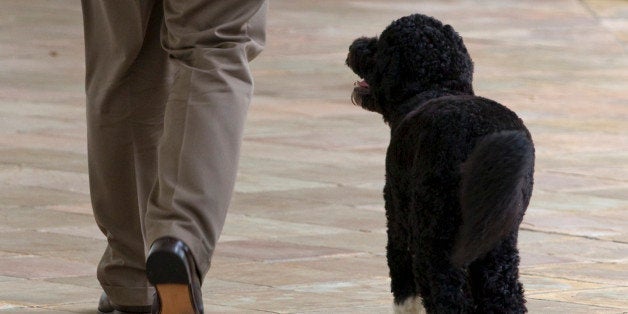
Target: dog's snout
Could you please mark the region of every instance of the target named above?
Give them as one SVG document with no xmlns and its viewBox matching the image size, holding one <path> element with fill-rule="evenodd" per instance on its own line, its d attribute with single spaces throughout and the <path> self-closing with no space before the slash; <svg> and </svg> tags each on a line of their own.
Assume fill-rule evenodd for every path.
<svg viewBox="0 0 628 314">
<path fill-rule="evenodd" d="M 368 38 L 370 37 L 361 37 L 353 41 L 349 48 L 349 52 L 347 56 L 346 63 L 355 73 L 362 77 L 364 76 L 366 68 L 365 66 L 368 62 L 367 61 L 372 59 L 376 49 L 377 39 L 376 37 Z"/>
<path fill-rule="evenodd" d="M 359 58 L 361 58 L 373 54 L 376 48 L 377 38 L 372 38 L 362 37 L 357 39 L 351 44 L 349 48 L 349 52 Z"/>
</svg>

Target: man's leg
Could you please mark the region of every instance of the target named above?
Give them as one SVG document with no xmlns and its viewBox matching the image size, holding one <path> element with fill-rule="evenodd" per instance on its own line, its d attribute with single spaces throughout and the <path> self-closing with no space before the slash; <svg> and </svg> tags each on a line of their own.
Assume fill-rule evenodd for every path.
<svg viewBox="0 0 628 314">
<path fill-rule="evenodd" d="M 260 53 L 264 45 L 266 1 L 242 0 L 216 1 L 198 0 L 176 1 L 166 0 L 164 6 L 164 27 L 162 31 L 162 45 L 174 62 L 177 73 L 166 107 L 164 132 L 159 148 L 158 183 L 151 195 L 146 218 L 146 242 L 149 246 L 157 239 L 169 236 L 183 241 L 190 249 L 201 277 L 208 271 L 211 257 L 223 227 L 234 186 L 245 119 L 252 92 L 252 78 L 247 63 Z"/>
<path fill-rule="evenodd" d="M 125 0 L 82 0 L 85 27 L 88 152 L 91 198 L 96 222 L 107 238 L 108 244 L 97 271 L 99 281 L 113 304 L 124 306 L 143 306 L 151 304 L 154 291 L 147 281 L 145 274 L 145 259 L 141 220 L 144 215 L 149 193 L 156 179 L 157 144 L 163 128 L 163 114 L 169 81 L 167 55 L 160 46 L 160 31 L 163 19 L 162 1 L 146 0 L 133 1 Z"/>
</svg>

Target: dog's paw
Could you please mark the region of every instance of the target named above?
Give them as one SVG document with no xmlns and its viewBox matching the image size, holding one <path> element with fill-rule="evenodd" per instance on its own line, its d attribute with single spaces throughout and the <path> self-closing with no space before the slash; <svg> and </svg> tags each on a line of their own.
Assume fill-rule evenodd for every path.
<svg viewBox="0 0 628 314">
<path fill-rule="evenodd" d="M 409 297 L 400 304 L 394 303 L 393 305 L 395 314 L 422 314 L 427 313 L 423 307 L 421 302 L 421 298 L 417 296 L 413 297 Z"/>
</svg>

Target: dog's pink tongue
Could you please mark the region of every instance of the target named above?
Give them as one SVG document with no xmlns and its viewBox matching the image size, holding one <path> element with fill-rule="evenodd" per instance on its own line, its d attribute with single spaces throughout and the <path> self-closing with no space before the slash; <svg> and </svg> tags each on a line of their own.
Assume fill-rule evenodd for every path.
<svg viewBox="0 0 628 314">
<path fill-rule="evenodd" d="M 357 85 L 361 87 L 368 88 L 369 86 L 369 84 L 364 80 L 356 82 Z"/>
</svg>

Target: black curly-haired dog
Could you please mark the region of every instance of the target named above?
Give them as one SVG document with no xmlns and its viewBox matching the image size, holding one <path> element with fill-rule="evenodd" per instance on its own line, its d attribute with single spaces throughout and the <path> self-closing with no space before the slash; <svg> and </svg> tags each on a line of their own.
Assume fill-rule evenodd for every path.
<svg viewBox="0 0 628 314">
<path fill-rule="evenodd" d="M 388 228 L 387 255 L 396 312 L 421 311 L 420 298 L 428 313 L 526 313 L 522 284 L 518 280 L 519 255 L 516 245 L 518 230 L 532 193 L 534 160 L 534 148 L 530 134 L 517 114 L 497 102 L 474 95 L 472 84 L 473 63 L 461 38 L 452 27 L 426 15 L 414 14 L 395 21 L 377 38 L 357 38 L 349 48 L 346 64 L 364 80 L 355 84 L 352 101 L 368 110 L 380 113 L 391 128 L 391 138 L 386 157 L 386 182 L 384 194 Z"/>
</svg>

